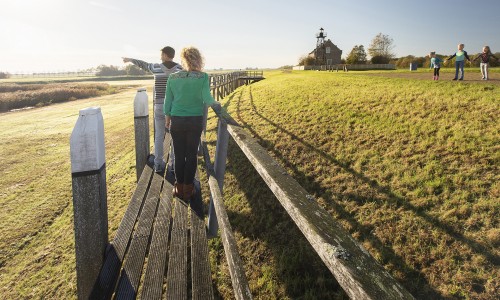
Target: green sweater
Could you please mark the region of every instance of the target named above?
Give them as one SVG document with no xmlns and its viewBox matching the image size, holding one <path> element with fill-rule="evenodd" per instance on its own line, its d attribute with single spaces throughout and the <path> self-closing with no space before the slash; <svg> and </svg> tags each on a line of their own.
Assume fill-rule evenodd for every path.
<svg viewBox="0 0 500 300">
<path fill-rule="evenodd" d="M 203 72 L 185 71 L 180 71 L 170 75 L 167 84 L 164 105 L 164 113 L 168 116 L 202 116 L 203 114 L 204 105 L 211 105 L 216 102 L 210 93 L 208 74 Z"/>
</svg>

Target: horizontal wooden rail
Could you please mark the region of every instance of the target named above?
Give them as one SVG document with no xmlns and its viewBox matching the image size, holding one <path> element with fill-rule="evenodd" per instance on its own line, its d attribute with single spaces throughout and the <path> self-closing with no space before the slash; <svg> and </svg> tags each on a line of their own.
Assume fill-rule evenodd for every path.
<svg viewBox="0 0 500 300">
<path fill-rule="evenodd" d="M 206 143 L 202 142 L 203 154 L 208 175 L 209 181 L 209 185 L 212 199 L 215 209 L 220 230 L 221 237 L 225 253 L 229 268 L 235 298 L 244 300 L 248 299 L 252 299 L 252 296 L 245 273 L 243 264 L 240 258 L 235 238 L 223 202 L 223 197 L 217 179 L 216 180 L 214 169 L 210 161 L 210 158 Z"/>
<path fill-rule="evenodd" d="M 375 259 L 342 228 L 315 200 L 313 196 L 308 194 L 257 142 L 257 141 L 242 128 L 228 123 L 228 131 L 280 202 L 342 287 L 351 299 L 414 299 L 412 295 L 386 271 L 377 263 Z"/>
</svg>

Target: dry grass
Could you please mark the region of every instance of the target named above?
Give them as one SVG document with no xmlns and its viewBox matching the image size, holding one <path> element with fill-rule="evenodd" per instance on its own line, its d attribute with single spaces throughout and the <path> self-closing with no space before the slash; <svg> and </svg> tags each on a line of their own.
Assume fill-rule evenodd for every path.
<svg viewBox="0 0 500 300">
<path fill-rule="evenodd" d="M 41 106 L 62 102 L 99 96 L 117 92 L 116 88 L 104 83 L 49 83 L 27 84 L 5 83 L 0 85 L 0 112 L 28 107 Z"/>
</svg>

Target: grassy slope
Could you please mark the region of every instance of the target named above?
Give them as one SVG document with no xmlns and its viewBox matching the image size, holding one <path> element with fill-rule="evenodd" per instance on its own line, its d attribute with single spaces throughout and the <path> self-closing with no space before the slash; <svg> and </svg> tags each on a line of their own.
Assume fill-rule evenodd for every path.
<svg viewBox="0 0 500 300">
<path fill-rule="evenodd" d="M 65 299 L 74 297 L 76 290 L 74 247 L 71 194 L 71 176 L 69 156 L 69 138 L 78 116 L 79 109 L 91 106 L 100 106 L 104 117 L 106 145 L 109 223 L 110 238 L 114 234 L 130 198 L 135 182 L 133 134 L 133 107 L 134 89 L 124 93 L 85 100 L 54 105 L 42 108 L 3 114 L 0 119 L 0 162 L 2 177 L 0 184 L 0 291 L 4 299 L 31 298 L 54 298 Z"/>
<path fill-rule="evenodd" d="M 498 121 L 500 89 L 492 84 L 441 82 L 387 78 L 357 73 L 294 72 L 290 74 L 267 74 L 268 79 L 240 90 L 229 97 L 225 103 L 231 114 L 250 130 L 308 191 L 318 196 L 319 202 L 353 234 L 381 263 L 415 295 L 423 299 L 438 297 L 492 299 L 498 292 L 500 275 L 498 270 L 500 237 L 499 224 L 499 125 Z M 263 211 L 262 205 L 281 210 L 270 203 L 276 200 L 267 192 L 242 194 L 236 188 L 229 200 L 228 210 L 237 216 L 247 211 L 243 218 L 258 218 L 253 211 L 255 207 Z M 237 150 L 232 150 L 229 159 L 229 190 L 234 185 L 242 185 L 261 192 L 261 181 L 250 185 L 244 181 L 254 177 L 238 169 L 244 160 L 235 159 L 236 166 L 232 166 L 234 156 L 240 155 Z M 234 229 L 245 237 L 250 221 L 235 218 Z M 247 261 L 252 259 L 251 241 L 242 244 Z M 259 219 L 255 221 L 275 224 L 271 220 Z"/>
</svg>

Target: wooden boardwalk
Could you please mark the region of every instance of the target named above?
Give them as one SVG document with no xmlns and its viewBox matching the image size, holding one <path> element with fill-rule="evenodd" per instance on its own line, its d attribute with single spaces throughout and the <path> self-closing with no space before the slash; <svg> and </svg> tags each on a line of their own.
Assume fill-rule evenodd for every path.
<svg viewBox="0 0 500 300">
<path fill-rule="evenodd" d="M 209 263 L 207 237 L 200 192 L 199 179 L 196 184 L 197 194 L 189 204 L 178 198 L 172 198 L 173 178 L 168 170 L 165 178 L 154 172 L 150 166 L 146 165 L 138 182 L 136 190 L 114 238 L 107 250 L 105 261 L 91 295 L 91 299 L 134 299 L 140 295 L 140 299 L 160 299 L 165 296 L 169 299 L 213 299 L 212 281 Z M 171 135 L 167 134 L 165 140 L 165 153 L 169 153 Z"/>
<path fill-rule="evenodd" d="M 245 75 L 239 77 L 239 80 L 242 80 L 246 85 L 251 84 L 251 83 L 260 81 L 264 79 L 263 72 L 261 71 L 247 71 L 246 70 Z"/>
</svg>

